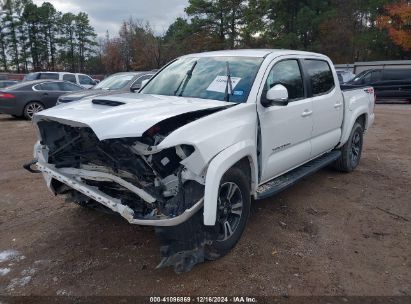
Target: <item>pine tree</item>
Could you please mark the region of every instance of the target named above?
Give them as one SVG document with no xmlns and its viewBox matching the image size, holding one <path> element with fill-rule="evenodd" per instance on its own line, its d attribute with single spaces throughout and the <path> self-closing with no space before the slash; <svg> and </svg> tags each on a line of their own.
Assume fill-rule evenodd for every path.
<svg viewBox="0 0 411 304">
<path fill-rule="evenodd" d="M 94 28 L 90 24 L 89 19 L 87 14 L 81 11 L 74 19 L 75 30 L 75 34 L 77 39 L 78 57 L 79 63 L 79 71 L 84 72 L 86 58 L 92 54 L 96 52 L 94 48 L 98 45 L 95 40 L 97 36 L 94 31 Z"/>
<path fill-rule="evenodd" d="M 20 73 L 20 68 L 19 49 L 18 45 L 17 26 L 18 22 L 14 13 L 15 7 L 15 1 L 11 0 L 7 0 L 3 8 L 5 11 L 4 24 L 7 29 L 7 42 L 9 46 L 9 54 L 11 57 L 11 61 L 14 65 L 18 73 Z"/>
</svg>

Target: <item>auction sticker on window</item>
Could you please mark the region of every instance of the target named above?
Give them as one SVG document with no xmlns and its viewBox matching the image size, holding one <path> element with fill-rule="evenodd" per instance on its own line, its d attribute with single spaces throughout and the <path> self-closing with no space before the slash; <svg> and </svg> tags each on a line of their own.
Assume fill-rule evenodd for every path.
<svg viewBox="0 0 411 304">
<path fill-rule="evenodd" d="M 209 87 L 205 90 L 214 92 L 225 93 L 227 85 L 228 77 L 226 76 L 217 76 L 214 80 L 209 86 Z M 241 80 L 241 78 L 239 77 L 231 77 L 232 88 L 234 91 L 234 89 L 238 84 Z M 228 85 L 228 93 L 231 94 L 230 85 Z"/>
</svg>

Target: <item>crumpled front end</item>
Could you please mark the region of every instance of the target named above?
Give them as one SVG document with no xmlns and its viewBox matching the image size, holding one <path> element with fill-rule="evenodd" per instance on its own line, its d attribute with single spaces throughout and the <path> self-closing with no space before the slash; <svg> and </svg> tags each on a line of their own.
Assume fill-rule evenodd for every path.
<svg viewBox="0 0 411 304">
<path fill-rule="evenodd" d="M 154 126 L 138 138 L 109 139 L 100 141 L 89 127 L 76 124 L 75 126 L 51 120 L 39 120 L 37 126 L 41 140 L 35 146 L 35 161 L 31 164 L 36 166 L 38 171 L 42 172 L 49 188 L 56 195 L 64 195 L 70 201 L 86 207 L 99 207 L 119 214 L 132 224 L 155 226 L 162 246 L 161 251 L 163 259 L 159 267 L 173 266 L 178 273 L 188 271 L 196 264 L 204 261 L 204 246 L 206 238 L 202 222 L 202 212 L 204 192 L 204 174 L 196 175 L 181 164 L 195 152 L 194 146 L 184 145 L 158 150 L 157 145 L 164 138 L 158 126 Z"/>
<path fill-rule="evenodd" d="M 84 206 L 93 205 L 97 202 L 118 213 L 128 221 L 133 224 L 157 226 L 174 226 L 183 222 L 201 208 L 204 191 L 204 179 L 190 172 L 180 163 L 194 152 L 194 147 L 185 145 L 174 147 L 159 151 L 151 151 L 162 138 L 160 134 L 150 135 L 153 130 L 149 130 L 140 138 L 113 139 L 100 141 L 90 128 L 86 126 L 72 126 L 53 121 L 42 120 L 37 123 L 40 134 L 41 140 L 35 149 L 35 156 L 38 161 L 37 168 L 44 173 L 49 187 L 57 195 L 65 195 L 70 200 Z"/>
<path fill-rule="evenodd" d="M 216 155 L 237 143 L 253 136 L 256 117 L 254 106 L 246 104 L 237 105 L 228 103 L 196 100 L 177 100 L 170 102 L 145 96 L 131 102 L 125 96 L 110 100 L 88 100 L 44 111 L 35 116 L 34 122 L 38 129 L 39 142 L 35 147 L 35 160 L 24 167 L 30 171 L 38 171 L 42 173 L 50 190 L 57 195 L 64 195 L 68 200 L 84 206 L 116 212 L 132 224 L 155 226 L 155 230 L 161 244 L 162 261 L 160 267 L 173 266 L 177 273 L 188 271 L 196 264 L 213 257 L 206 253 L 207 244 L 216 238 L 216 225 L 205 224 L 205 210 L 217 212 L 212 204 L 205 204 L 205 180 L 211 178 L 207 173 L 208 167 Z M 150 98 L 150 102 L 143 99 Z"/>
</svg>

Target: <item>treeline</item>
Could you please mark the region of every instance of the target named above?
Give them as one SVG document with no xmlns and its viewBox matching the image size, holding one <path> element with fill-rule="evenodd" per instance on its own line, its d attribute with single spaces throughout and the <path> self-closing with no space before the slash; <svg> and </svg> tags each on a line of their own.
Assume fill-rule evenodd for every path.
<svg viewBox="0 0 411 304">
<path fill-rule="evenodd" d="M 154 32 L 149 23 L 130 18 L 122 23 L 118 34 L 112 37 L 108 33 L 96 43 L 96 35 L 90 24 L 86 13 L 75 14 L 58 12 L 49 2 L 38 7 L 29 0 L 7 0 L 1 16 L 0 69 L 24 72 L 30 70 L 53 70 L 82 71 L 99 74 L 108 74 L 121 71 L 157 69 L 174 58 L 187 53 L 238 48 L 282 48 L 312 51 L 328 54 L 336 63 L 348 63 L 357 61 L 411 59 L 411 1 L 399 0 L 189 0 L 185 9 L 186 17 L 176 19 L 162 35 Z"/>
<path fill-rule="evenodd" d="M 118 37 L 105 39 L 102 50 L 103 63 L 108 72 L 124 70 L 158 68 L 171 59 L 183 54 L 222 49 L 245 48 L 281 48 L 305 50 L 325 53 L 337 63 L 348 63 L 356 61 L 411 59 L 411 1 L 365 0 L 190 0 L 185 10 L 188 18 L 178 18 L 161 37 L 155 35 L 149 25 L 133 20 L 124 21 Z"/>
<path fill-rule="evenodd" d="M 82 12 L 76 15 L 71 13 L 63 14 L 55 9 L 53 5 L 46 2 L 39 7 L 30 0 L 6 0 L 4 5 L 0 9 L 0 69 L 4 71 L 13 71 L 24 73 L 31 71 L 46 70 L 89 71 L 87 66 L 88 60 L 95 56 L 95 51 L 97 44 L 95 40 L 96 35 L 89 21 L 88 15 Z"/>
</svg>

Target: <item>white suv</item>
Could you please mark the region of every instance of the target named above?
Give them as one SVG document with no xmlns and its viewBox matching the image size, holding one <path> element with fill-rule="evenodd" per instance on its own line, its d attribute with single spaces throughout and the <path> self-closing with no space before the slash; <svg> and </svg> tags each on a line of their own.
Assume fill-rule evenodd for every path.
<svg viewBox="0 0 411 304">
<path fill-rule="evenodd" d="M 24 81 L 43 79 L 47 79 L 62 80 L 71 82 L 81 86 L 87 89 L 91 88 L 92 87 L 97 84 L 97 81 L 87 75 L 78 73 L 60 72 L 33 72 L 35 73 L 30 73 L 25 76 L 23 80 Z"/>
</svg>

